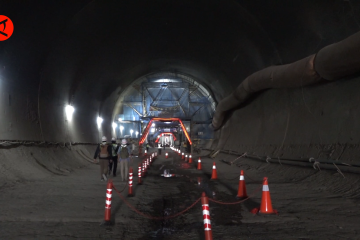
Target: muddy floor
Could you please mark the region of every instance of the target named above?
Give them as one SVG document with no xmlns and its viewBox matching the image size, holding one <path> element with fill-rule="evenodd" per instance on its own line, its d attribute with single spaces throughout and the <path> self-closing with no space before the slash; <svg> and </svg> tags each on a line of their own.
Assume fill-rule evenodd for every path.
<svg viewBox="0 0 360 240">
<path fill-rule="evenodd" d="M 137 184 L 137 167 L 143 158 L 134 158 L 131 164 L 134 168 L 134 197 L 128 197 L 127 183 L 121 181 L 119 174 L 112 179 L 116 188 L 126 200 L 125 203 L 114 190 L 112 200 L 112 225 L 103 224 L 105 204 L 106 182 L 100 181 L 99 166 L 88 162 L 66 176 L 54 175 L 1 188 L 0 203 L 0 239 L 157 239 L 204 239 L 202 211 L 200 201 L 188 209 L 205 192 L 208 197 L 218 202 L 210 201 L 210 209 L 213 239 L 360 239 L 360 198 L 359 175 L 305 168 L 260 162 L 243 158 L 233 161 L 236 157 L 220 153 L 215 159 L 206 158 L 207 152 L 202 151 L 202 170 L 195 169 L 196 163 L 190 164 L 186 163 L 174 152 L 168 149 L 169 157 L 165 159 L 164 152 L 151 165 L 141 185 Z M 265 175 L 269 180 L 269 187 L 273 208 L 278 210 L 279 215 L 255 215 L 250 212 L 253 208 L 260 207 L 262 180 Z M 238 188 L 240 169 L 245 170 L 245 179 L 249 199 L 241 203 L 233 204 L 224 204 L 240 201 L 235 198 Z M 213 162 L 217 165 L 218 180 L 210 180 Z M 164 170 L 170 171 L 175 177 L 163 177 Z M 162 219 L 176 214 L 188 210 L 174 218 Z M 195 163 L 198 156 L 194 156 Z"/>
</svg>

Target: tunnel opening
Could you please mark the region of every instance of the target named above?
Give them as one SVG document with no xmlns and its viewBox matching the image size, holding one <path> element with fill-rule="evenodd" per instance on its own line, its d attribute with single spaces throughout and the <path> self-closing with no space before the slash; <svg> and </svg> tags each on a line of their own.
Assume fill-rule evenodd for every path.
<svg viewBox="0 0 360 240">
<path fill-rule="evenodd" d="M 192 138 L 199 145 L 201 141 L 205 142 L 212 139 L 212 129 L 208 126 L 211 122 L 215 109 L 216 103 L 212 90 L 202 81 L 190 75 L 176 71 L 162 71 L 145 75 L 137 79 L 125 89 L 122 92 L 117 100 L 113 113 L 113 123 L 112 121 L 113 132 L 117 139 L 124 138 L 129 138 L 133 140 L 138 141 L 140 145 L 149 141 L 155 143 L 157 136 L 164 132 L 176 132 L 177 138 L 173 144 L 181 145 L 184 141 L 188 144 L 192 144 Z M 151 126 L 152 121 L 157 121 L 157 127 Z M 174 118 L 181 119 L 181 122 L 170 120 Z M 161 140 L 166 139 L 161 136 Z"/>
<path fill-rule="evenodd" d="M 156 138 L 155 143 L 162 144 L 160 145 L 165 145 L 167 147 L 171 147 L 175 146 L 175 142 L 177 139 L 174 133 L 170 132 L 162 132 L 164 133 L 160 133 Z"/>
</svg>

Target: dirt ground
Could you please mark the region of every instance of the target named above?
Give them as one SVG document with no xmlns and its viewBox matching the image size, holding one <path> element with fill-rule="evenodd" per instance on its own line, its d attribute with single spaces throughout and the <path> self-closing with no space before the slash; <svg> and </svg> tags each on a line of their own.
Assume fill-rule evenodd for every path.
<svg viewBox="0 0 360 240">
<path fill-rule="evenodd" d="M 63 164 L 55 175 L 54 169 L 46 166 L 36 170 L 43 175 L 29 179 L 23 178 L 5 185 L 6 180 L 2 179 L 0 202 L 0 239 L 158 239 L 204 239 L 203 220 L 200 202 L 181 215 L 167 220 L 158 220 L 145 218 L 137 212 L 154 217 L 170 216 L 182 211 L 192 204 L 205 192 L 209 197 L 225 203 L 236 202 L 240 169 L 244 170 L 247 190 L 250 198 L 242 203 L 229 205 L 210 202 L 210 209 L 213 239 L 360 239 L 359 207 L 360 199 L 359 175 L 344 173 L 345 178 L 337 172 L 260 162 L 243 158 L 236 160 L 235 164 L 228 164 L 237 157 L 221 153 L 214 159 L 204 157 L 210 152 L 202 151 L 202 170 L 196 170 L 195 163 L 187 164 L 169 149 L 169 158 L 165 158 L 164 153 L 153 162 L 141 185 L 137 185 L 137 167 L 142 158 L 135 158 L 131 164 L 134 168 L 134 197 L 127 197 L 128 190 L 125 182 L 121 182 L 119 175 L 113 178 L 115 187 L 120 190 L 125 198 L 138 212 L 132 210 L 114 190 L 112 201 L 112 225 L 103 225 L 105 204 L 106 182 L 100 182 L 99 166 L 91 163 L 91 146 L 88 151 L 67 150 L 63 157 Z M 249 211 L 260 206 L 262 181 L 265 176 L 269 179 L 270 193 L 273 207 L 279 211 L 279 215 L 254 215 Z M 217 165 L 218 180 L 210 181 L 213 162 Z M 167 169 L 177 177 L 165 178 L 160 175 Z M 65 168 L 67 161 L 78 163 L 71 168 Z M 13 179 L 8 176 L 8 182 Z M 40 155 L 38 161 L 42 161 Z M 80 154 L 71 153 L 75 151 Z"/>
</svg>

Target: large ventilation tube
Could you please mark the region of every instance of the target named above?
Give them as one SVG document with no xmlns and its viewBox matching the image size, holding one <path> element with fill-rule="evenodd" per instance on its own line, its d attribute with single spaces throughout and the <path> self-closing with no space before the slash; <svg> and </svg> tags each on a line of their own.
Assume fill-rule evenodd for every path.
<svg viewBox="0 0 360 240">
<path fill-rule="evenodd" d="M 360 71 L 360 32 L 355 34 L 337 43 L 322 48 L 316 55 L 312 55 L 293 63 L 279 66 L 272 66 L 254 73 L 246 78 L 231 95 L 219 102 L 214 116 L 212 122 L 212 127 L 216 130 L 222 126 L 226 112 L 238 106 L 255 93 L 268 88 L 292 88 L 310 85 L 318 82 L 322 79 L 329 80 L 337 80 L 354 74 Z"/>
</svg>

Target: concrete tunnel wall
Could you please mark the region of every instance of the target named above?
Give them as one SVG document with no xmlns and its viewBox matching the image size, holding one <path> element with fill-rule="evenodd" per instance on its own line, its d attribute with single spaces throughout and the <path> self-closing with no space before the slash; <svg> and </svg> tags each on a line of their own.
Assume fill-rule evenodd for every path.
<svg viewBox="0 0 360 240">
<path fill-rule="evenodd" d="M 184 72 L 195 77 L 212 90 L 217 101 L 225 97 L 248 75 L 267 66 L 293 62 L 316 52 L 324 46 L 342 40 L 360 29 L 360 4 L 352 1 L 278 1 L 274 2 L 256 1 L 144 1 L 83 1 L 22 3 L 20 7 L 15 1 L 1 4 L 2 13 L 11 18 L 15 27 L 14 35 L 8 40 L 0 43 L 0 139 L 58 142 L 97 142 L 102 134 L 111 136 L 111 123 L 117 98 L 122 91 L 138 78 L 152 72 L 168 70 Z M 320 151 L 331 147 L 336 148 L 333 156 L 339 156 L 345 143 L 348 149 L 341 159 L 356 161 L 359 143 L 358 85 L 358 76 L 346 80 L 298 89 L 268 90 L 260 94 L 245 106 L 235 111 L 222 130 L 216 132 L 216 140 L 211 147 L 242 152 L 247 152 L 274 157 L 316 157 Z M 70 103 L 75 107 L 74 119 L 70 124 L 65 121 L 64 106 Z M 103 130 L 99 133 L 96 124 L 97 115 L 104 117 Z"/>
</svg>

